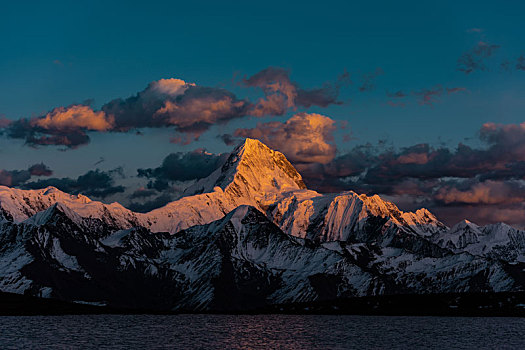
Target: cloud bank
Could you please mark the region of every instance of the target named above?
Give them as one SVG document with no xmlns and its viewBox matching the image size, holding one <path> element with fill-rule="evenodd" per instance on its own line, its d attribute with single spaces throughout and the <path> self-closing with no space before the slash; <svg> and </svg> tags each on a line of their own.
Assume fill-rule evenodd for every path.
<svg viewBox="0 0 525 350">
<path fill-rule="evenodd" d="M 386 195 L 398 202 L 403 203 L 407 209 L 413 209 L 423 206 L 429 207 L 451 224 L 457 217 L 470 218 L 480 223 L 492 222 L 486 215 L 491 209 L 510 224 L 525 225 L 524 215 L 510 216 L 505 213 L 514 213 L 525 210 L 525 123 L 505 125 L 490 123 L 486 123 L 479 129 L 479 140 L 484 146 L 476 148 L 461 143 L 454 149 L 443 147 L 436 148 L 426 144 L 420 144 L 398 150 L 381 148 L 370 144 L 358 146 L 347 152 L 340 154 L 331 161 L 324 164 L 312 164 L 300 167 L 307 186 L 323 192 L 337 192 L 350 189 L 362 193 Z M 496 219 L 496 213 L 489 216 Z"/>
<path fill-rule="evenodd" d="M 234 93 L 222 88 L 201 86 L 178 79 L 162 79 L 150 83 L 145 89 L 130 97 L 115 99 L 103 105 L 99 110 L 94 110 L 90 105 L 76 104 L 65 107 L 58 107 L 39 117 L 23 118 L 13 121 L 5 119 L 0 119 L 0 132 L 14 139 L 22 139 L 31 147 L 54 145 L 71 149 L 88 144 L 90 140 L 89 133 L 98 132 L 122 133 L 147 128 L 170 128 L 175 132 L 170 142 L 188 144 L 199 139 L 201 135 L 215 125 L 226 124 L 232 120 L 246 117 L 279 116 L 299 107 L 308 108 L 312 106 L 325 107 L 334 104 L 342 104 L 338 99 L 340 88 L 349 81 L 347 72 L 343 74 L 333 83 L 325 83 L 321 88 L 307 89 L 301 87 L 290 79 L 288 71 L 281 68 L 270 67 L 242 81 L 242 86 L 260 88 L 265 96 L 254 102 L 239 98 Z"/>
<path fill-rule="evenodd" d="M 50 176 L 54 173 L 48 166 L 43 163 L 38 163 L 31 166 L 26 170 L 5 170 L 0 169 L 0 185 L 9 186 L 13 186 L 13 187 L 22 185 L 31 179 L 32 176 Z"/>
<path fill-rule="evenodd" d="M 90 197 L 105 198 L 111 195 L 124 192 L 125 188 L 124 186 L 115 184 L 115 177 L 119 176 L 123 178 L 123 172 L 122 168 L 117 168 L 109 171 L 91 170 L 75 179 L 67 178 L 52 178 L 29 182 L 21 184 L 20 187 L 24 189 L 38 189 L 53 186 L 62 191 L 72 194 L 78 194 L 80 193 Z"/>
</svg>

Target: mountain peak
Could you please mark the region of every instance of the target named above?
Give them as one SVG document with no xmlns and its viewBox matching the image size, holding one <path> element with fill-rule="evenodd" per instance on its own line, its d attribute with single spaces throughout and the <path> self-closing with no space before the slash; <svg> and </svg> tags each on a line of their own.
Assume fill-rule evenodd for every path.
<svg viewBox="0 0 525 350">
<path fill-rule="evenodd" d="M 479 231 L 480 227 L 477 225 L 473 223 L 468 220 L 464 219 L 465 220 L 462 220 L 453 226 L 450 230 L 450 232 L 456 232 L 468 230 L 475 231 Z"/>
<path fill-rule="evenodd" d="M 258 139 L 255 139 L 247 138 L 237 146 L 237 148 L 241 148 L 242 147 L 246 149 L 258 149 L 263 148 L 261 149 L 272 150 Z"/>
<path fill-rule="evenodd" d="M 277 151 L 274 151 L 258 140 L 252 139 L 246 139 L 243 143 L 234 150 L 222 168 L 223 174 L 230 175 L 225 177 L 226 182 L 220 185 L 226 192 L 229 189 L 236 191 L 243 187 L 249 187 L 252 192 L 263 193 L 283 192 L 291 190 L 305 189 L 306 187 L 301 176 L 283 154 Z"/>
<path fill-rule="evenodd" d="M 235 148 L 222 166 L 206 178 L 200 180 L 185 191 L 187 195 L 211 192 L 221 189 L 225 192 L 237 196 L 259 196 L 263 194 L 280 193 L 292 190 L 306 189 L 302 177 L 282 153 L 271 149 L 258 140 L 248 138 Z"/>
<path fill-rule="evenodd" d="M 48 208 L 44 210 L 37 213 L 23 222 L 30 224 L 38 226 L 44 225 L 51 221 L 56 220 L 60 217 L 66 217 L 74 222 L 78 224 L 82 224 L 82 218 L 76 213 L 69 208 L 64 204 L 60 202 L 56 202 Z"/>
</svg>

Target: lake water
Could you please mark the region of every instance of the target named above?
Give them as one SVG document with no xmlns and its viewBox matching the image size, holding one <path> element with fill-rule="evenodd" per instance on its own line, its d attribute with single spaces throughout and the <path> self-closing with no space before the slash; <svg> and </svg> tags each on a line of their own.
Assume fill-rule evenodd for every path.
<svg viewBox="0 0 525 350">
<path fill-rule="evenodd" d="M 0 317 L 0 349 L 17 348 L 60 349 L 78 348 L 121 349 L 137 348 L 148 349 L 163 348 L 186 349 L 350 349 L 354 348 L 393 349 L 433 348 L 438 349 L 514 349 L 525 348 L 525 319 L 517 318 L 422 317 L 359 316 L 277 315 L 162 315 L 87 315 L 83 316 L 22 316 Z"/>
</svg>

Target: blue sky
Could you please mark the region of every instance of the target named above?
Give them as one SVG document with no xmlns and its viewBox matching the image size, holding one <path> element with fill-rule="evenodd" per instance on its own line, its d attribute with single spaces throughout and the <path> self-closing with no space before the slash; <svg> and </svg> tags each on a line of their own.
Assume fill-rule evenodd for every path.
<svg viewBox="0 0 525 350">
<path fill-rule="evenodd" d="M 390 2 L 311 1 L 291 2 L 200 1 L 196 2 L 161 1 L 92 1 L 88 2 L 51 1 L 43 2 L 3 3 L 0 15 L 0 116 L 12 120 L 41 117 L 57 107 L 89 102 L 94 111 L 113 99 L 133 96 L 158 79 L 177 78 L 202 86 L 219 87 L 254 101 L 261 96 L 261 91 L 238 84 L 244 76 L 249 77 L 268 67 L 281 67 L 289 70 L 291 79 L 303 88 L 321 87 L 327 81 L 333 82 L 346 69 L 353 84 L 341 88 L 338 98 L 344 103 L 303 109 L 306 113 L 320 113 L 338 122 L 347 121 L 350 129 L 334 131 L 337 154 L 343 154 L 355 146 L 385 140 L 397 149 L 421 143 L 454 148 L 461 142 L 483 146 L 478 137 L 483 123 L 518 124 L 522 122 L 525 109 L 525 70 L 501 69 L 501 64 L 508 61 L 511 68 L 525 51 L 524 3 L 520 1 L 450 1 L 430 2 L 412 1 Z M 282 115 L 236 119 L 210 128 L 197 140 L 187 145 L 169 143 L 174 128 L 144 129 L 139 137 L 133 132 L 124 133 L 88 132 L 91 140 L 87 145 L 65 151 L 57 146 L 30 147 L 21 139 L 0 136 L 0 156 L 3 169 L 23 169 L 37 162 L 43 162 L 53 169 L 55 177 L 74 177 L 96 167 L 107 170 L 121 165 L 128 176 L 135 176 L 137 168 L 155 167 L 170 153 L 205 147 L 215 153 L 229 151 L 232 146 L 223 144 L 216 136 L 224 133 L 232 134 L 237 128 L 254 128 L 257 122 L 285 121 L 298 111 L 290 110 Z M 476 70 L 469 74 L 458 70 L 458 59 L 481 43 L 499 45 L 484 61 L 485 70 Z M 442 87 L 442 94 L 432 104 L 422 104 L 414 92 L 434 89 Z M 373 79 L 373 87 L 361 93 L 358 89 L 363 76 L 377 70 L 383 71 Z M 407 94 L 402 107 L 388 104 L 401 102 L 387 95 L 398 91 Z M 351 141 L 343 143 L 343 135 L 352 132 Z M 462 88 L 458 93 L 446 93 L 446 88 Z M 94 166 L 101 156 L 106 160 Z"/>
</svg>

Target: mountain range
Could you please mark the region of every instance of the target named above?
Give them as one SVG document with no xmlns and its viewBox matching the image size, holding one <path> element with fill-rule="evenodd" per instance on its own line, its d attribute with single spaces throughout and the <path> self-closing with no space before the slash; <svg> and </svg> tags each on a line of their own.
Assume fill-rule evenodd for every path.
<svg viewBox="0 0 525 350">
<path fill-rule="evenodd" d="M 117 203 L 107 204 L 91 200 L 84 195 L 71 195 L 52 187 L 36 190 L 25 190 L 0 186 L 0 291 L 115 307 L 181 311 L 240 311 L 285 304 L 323 301 L 362 296 L 451 293 L 484 293 L 521 291 L 525 289 L 525 232 L 502 223 L 482 227 L 465 220 L 449 228 L 426 209 L 404 212 L 378 196 L 360 195 L 352 191 L 335 194 L 323 194 L 307 189 L 301 176 L 282 154 L 253 139 L 245 139 L 211 175 L 192 184 L 180 199 L 147 213 L 135 213 Z"/>
</svg>

